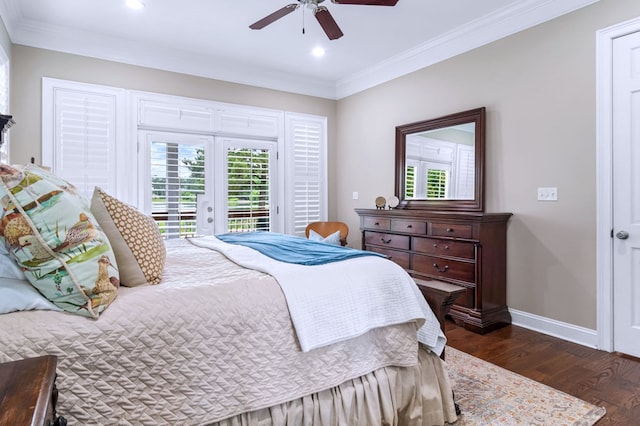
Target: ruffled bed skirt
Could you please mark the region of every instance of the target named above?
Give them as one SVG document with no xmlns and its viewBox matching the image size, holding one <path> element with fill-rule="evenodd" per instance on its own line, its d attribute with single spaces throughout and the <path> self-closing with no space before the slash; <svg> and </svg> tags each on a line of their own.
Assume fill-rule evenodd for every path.
<svg viewBox="0 0 640 426">
<path fill-rule="evenodd" d="M 444 362 L 434 354 L 421 348 L 419 352 L 419 363 L 412 367 L 386 367 L 352 380 L 345 382 L 339 386 L 271 407 L 237 415 L 214 424 L 218 426 L 333 426 L 339 425 L 352 426 L 391 425 L 410 426 L 429 426 L 455 422 L 456 416 L 451 387 Z"/>
</svg>

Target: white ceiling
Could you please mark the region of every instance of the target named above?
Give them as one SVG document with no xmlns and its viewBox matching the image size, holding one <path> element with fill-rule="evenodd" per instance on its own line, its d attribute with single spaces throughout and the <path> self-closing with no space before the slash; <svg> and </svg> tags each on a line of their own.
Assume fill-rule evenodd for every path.
<svg viewBox="0 0 640 426">
<path fill-rule="evenodd" d="M 136 12 L 125 7 L 125 0 L 0 0 L 0 13 L 13 43 L 246 84 L 334 99 L 339 99 L 593 3 L 598 0 L 400 0 L 395 7 L 332 4 L 329 0 L 323 2 L 345 34 L 341 39 L 329 41 L 310 11 L 302 7 L 261 30 L 250 30 L 249 25 L 295 0 L 145 0 L 146 8 Z M 309 53 L 314 46 L 324 46 L 327 55 L 318 59 Z M 303 21 L 307 34 L 302 34 Z"/>
</svg>

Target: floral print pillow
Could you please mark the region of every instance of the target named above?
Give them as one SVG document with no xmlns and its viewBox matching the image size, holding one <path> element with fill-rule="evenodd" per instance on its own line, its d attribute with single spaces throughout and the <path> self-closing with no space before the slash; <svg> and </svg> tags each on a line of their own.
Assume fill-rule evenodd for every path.
<svg viewBox="0 0 640 426">
<path fill-rule="evenodd" d="M 110 243 L 91 213 L 87 200 L 77 192 L 73 185 L 34 165 L 20 166 L 10 166 L 0 163 L 0 242 L 4 244 L 10 255 L 15 258 L 30 282 L 41 294 L 63 310 L 96 319 L 116 297 L 119 284 L 119 276 L 115 258 Z"/>
</svg>

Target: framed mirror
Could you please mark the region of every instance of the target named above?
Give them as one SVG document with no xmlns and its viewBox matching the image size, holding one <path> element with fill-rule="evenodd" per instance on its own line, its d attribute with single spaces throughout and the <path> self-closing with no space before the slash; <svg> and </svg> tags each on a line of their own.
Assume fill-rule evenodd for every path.
<svg viewBox="0 0 640 426">
<path fill-rule="evenodd" d="M 469 211 L 480 212 L 484 211 L 484 172 L 485 134 L 485 107 L 482 107 L 433 119 L 402 125 L 396 127 L 396 150 L 395 191 L 400 200 L 399 209 L 412 209 L 454 211 Z"/>
</svg>

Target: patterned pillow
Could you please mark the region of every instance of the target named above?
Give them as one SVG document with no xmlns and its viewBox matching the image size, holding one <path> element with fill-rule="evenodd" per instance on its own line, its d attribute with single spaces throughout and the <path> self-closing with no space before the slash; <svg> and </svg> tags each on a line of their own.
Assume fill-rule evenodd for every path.
<svg viewBox="0 0 640 426">
<path fill-rule="evenodd" d="M 120 278 L 123 286 L 133 287 L 148 284 L 157 284 L 161 281 L 166 255 L 165 245 L 156 223 L 152 218 L 113 197 L 96 187 L 91 200 L 91 210 L 111 242 L 119 266 Z"/>
<path fill-rule="evenodd" d="M 77 193 L 74 186 L 46 171 L 32 165 L 22 166 L 11 166 L 0 164 L 0 203 L 2 207 L 0 214 L 0 239 L 11 256 L 16 259 L 31 284 L 43 295 L 57 306 L 66 311 L 95 318 L 116 298 L 119 279 L 116 260 L 108 240 L 90 211 L 87 200 Z"/>
</svg>

